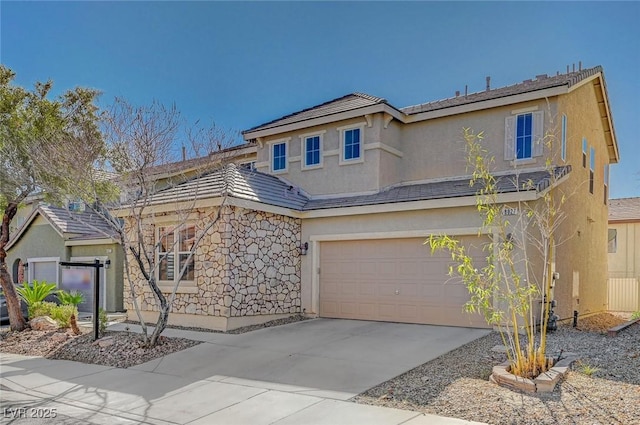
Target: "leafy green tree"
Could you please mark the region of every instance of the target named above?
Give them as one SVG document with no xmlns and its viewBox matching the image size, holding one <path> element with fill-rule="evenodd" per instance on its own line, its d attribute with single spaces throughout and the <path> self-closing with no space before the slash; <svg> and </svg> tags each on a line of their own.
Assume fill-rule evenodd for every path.
<svg viewBox="0 0 640 425">
<path fill-rule="evenodd" d="M 6 264 L 6 246 L 10 239 L 10 225 L 20 205 L 29 195 L 40 194 L 48 200 L 63 201 L 66 196 L 75 197 L 86 191 L 97 193 L 102 189 L 93 185 L 94 164 L 100 158 L 104 148 L 102 135 L 99 128 L 99 110 L 95 103 L 99 93 L 94 89 L 74 88 L 52 99 L 50 93 L 53 85 L 51 81 L 36 83 L 32 91 L 14 84 L 15 72 L 0 64 L 0 212 L 2 220 L 0 227 L 0 282 L 7 301 L 11 330 L 24 330 L 26 324 L 21 314 L 19 301 Z"/>
<path fill-rule="evenodd" d="M 503 216 L 502 211 L 504 205 L 499 202 L 499 191 L 497 178 L 492 172 L 493 159 L 482 145 L 483 134 L 464 129 L 468 165 L 473 171 L 470 185 L 477 188 L 476 201 L 477 209 L 483 220 L 482 228 L 489 236 L 490 241 L 485 247 L 487 262 L 485 266 L 479 268 L 460 241 L 447 235 L 432 235 L 426 243 L 430 244 L 432 251 L 444 249 L 450 252 L 454 265 L 450 270 L 450 274 L 457 274 L 468 288 L 470 300 L 465 307 L 468 312 L 483 314 L 486 322 L 499 330 L 504 342 L 513 374 L 528 378 L 534 377 L 548 370 L 550 365 L 546 355 L 546 341 L 550 306 L 550 302 L 542 302 L 537 312 L 539 301 L 552 299 L 555 250 L 559 243 L 556 236 L 558 228 L 565 217 L 562 207 L 567 197 L 555 187 L 559 177 L 551 160 L 546 160 L 546 169 L 549 174 L 549 189 L 543 191 L 536 202 L 517 202 L 515 216 Z M 517 177 L 511 183 L 519 190 L 536 190 L 531 181 L 520 181 Z M 552 152 L 554 136 L 548 133 L 542 142 Z"/>
</svg>

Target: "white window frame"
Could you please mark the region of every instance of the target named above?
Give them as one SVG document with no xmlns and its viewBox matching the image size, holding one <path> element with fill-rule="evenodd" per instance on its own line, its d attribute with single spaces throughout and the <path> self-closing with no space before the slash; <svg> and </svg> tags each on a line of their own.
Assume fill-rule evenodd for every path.
<svg viewBox="0 0 640 425">
<path fill-rule="evenodd" d="M 27 271 L 27 282 L 31 283 L 33 280 L 33 271 L 34 273 L 33 263 L 44 262 L 56 262 L 56 279 L 55 283 L 57 288 L 59 288 L 60 280 L 60 257 L 35 257 L 33 258 L 27 258 L 26 263 L 28 264 Z"/>
<path fill-rule="evenodd" d="M 323 167 L 323 147 L 324 143 L 323 140 L 323 136 L 326 131 L 319 132 L 311 133 L 304 134 L 299 136 L 301 141 L 301 155 L 302 159 L 301 164 L 301 170 L 309 170 L 321 168 Z M 308 138 L 319 137 L 319 164 L 307 164 L 307 156 L 306 143 Z"/>
<path fill-rule="evenodd" d="M 340 133 L 340 157 L 339 164 L 344 165 L 355 164 L 364 162 L 364 153 L 365 151 L 364 146 L 365 142 L 364 139 L 364 135 L 365 123 L 358 124 L 341 127 L 337 129 Z M 346 132 L 351 130 L 355 130 L 358 129 L 360 133 L 359 148 L 359 157 L 350 159 L 345 159 L 345 136 Z"/>
<path fill-rule="evenodd" d="M 156 264 L 155 276 L 156 280 L 160 286 L 173 286 L 178 282 L 177 277 L 180 272 L 180 253 L 188 253 L 188 251 L 179 251 L 179 240 L 177 240 L 180 231 L 185 228 L 194 227 L 194 237 L 195 239 L 196 227 L 194 223 L 189 223 L 177 224 L 168 222 L 156 225 L 154 231 L 156 244 L 154 252 Z M 174 280 L 160 280 L 160 240 L 161 236 L 160 231 L 161 228 L 169 228 L 173 227 L 174 242 L 173 250 L 169 251 L 169 255 L 173 255 L 174 273 Z M 197 280 L 195 274 L 195 253 L 192 258 L 194 270 L 194 276 L 193 280 L 184 279 L 180 281 L 180 285 L 184 284 L 193 286 Z M 164 253 L 167 251 L 161 251 Z"/>
<path fill-rule="evenodd" d="M 564 113 L 562 116 L 561 129 L 561 159 L 566 162 L 567 144 L 567 117 Z"/>
<path fill-rule="evenodd" d="M 272 174 L 282 174 L 288 172 L 289 154 L 289 144 L 290 138 L 282 139 L 270 142 L 269 145 L 269 169 Z M 286 166 L 282 169 L 274 170 L 274 150 L 276 145 L 284 144 L 285 148 L 285 156 L 284 161 Z"/>
<path fill-rule="evenodd" d="M 505 134 L 504 159 L 508 161 L 513 161 L 514 164 L 528 163 L 543 155 L 544 151 L 544 111 L 533 110 L 529 111 L 514 111 L 511 116 L 505 118 Z M 532 136 L 531 157 L 521 158 L 516 158 L 517 117 L 526 114 L 532 114 Z"/>
</svg>

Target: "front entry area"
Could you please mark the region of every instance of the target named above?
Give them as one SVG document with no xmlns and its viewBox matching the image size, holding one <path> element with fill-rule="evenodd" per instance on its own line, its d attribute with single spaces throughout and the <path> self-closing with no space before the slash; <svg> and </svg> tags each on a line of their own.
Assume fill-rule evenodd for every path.
<svg viewBox="0 0 640 425">
<path fill-rule="evenodd" d="M 481 315 L 464 313 L 463 306 L 469 299 L 468 291 L 459 278 L 448 275 L 451 258 L 447 251 L 440 251 L 433 254 L 423 238 L 403 238 L 320 242 L 320 317 L 383 321 L 483 328 L 488 327 Z M 466 236 L 460 238 L 473 257 L 477 268 L 486 265 L 486 256 L 481 246 L 489 241 L 487 237 Z"/>
</svg>

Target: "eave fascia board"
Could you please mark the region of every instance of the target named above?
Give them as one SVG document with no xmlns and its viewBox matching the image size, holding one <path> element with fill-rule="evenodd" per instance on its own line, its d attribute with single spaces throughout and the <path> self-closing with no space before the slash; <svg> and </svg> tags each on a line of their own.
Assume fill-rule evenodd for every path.
<svg viewBox="0 0 640 425">
<path fill-rule="evenodd" d="M 567 86 L 564 85 L 535 91 L 492 99 L 476 102 L 425 112 L 409 115 L 406 116 L 405 123 L 412 123 L 437 118 L 461 114 L 483 110 L 525 102 L 553 97 L 567 93 Z"/>
<path fill-rule="evenodd" d="M 97 238 L 95 239 L 73 240 L 65 240 L 64 246 L 79 246 L 100 245 L 105 245 L 116 244 L 120 243 L 116 240 L 111 238 Z"/>
<path fill-rule="evenodd" d="M 216 207 L 221 205 L 224 197 L 211 197 L 202 199 L 185 201 L 175 201 L 163 203 L 156 203 L 145 206 L 142 213 L 143 216 L 158 214 L 176 213 L 180 211 L 187 211 L 196 208 Z M 113 216 L 119 218 L 126 218 L 132 216 L 132 207 L 125 207 L 120 209 L 114 209 L 112 213 Z M 140 214 L 140 207 L 133 208 L 133 213 L 136 215 Z"/>
<path fill-rule="evenodd" d="M 331 208 L 305 211 L 300 218 L 304 219 L 332 217 L 396 212 L 422 210 L 476 206 L 477 202 L 476 195 L 461 197 L 437 199 L 418 201 L 412 201 L 382 204 L 336 208 Z M 536 191 L 526 191 L 498 194 L 497 201 L 498 204 L 522 201 L 532 201 L 538 198 Z"/>
<path fill-rule="evenodd" d="M 254 131 L 243 133 L 243 137 L 245 141 L 256 139 L 289 132 L 316 126 L 328 124 L 336 122 L 364 116 L 368 114 L 373 114 L 382 112 L 386 112 L 392 115 L 397 119 L 403 121 L 404 114 L 391 107 L 383 103 L 381 103 L 360 108 L 300 121 L 292 123 Z"/>
</svg>

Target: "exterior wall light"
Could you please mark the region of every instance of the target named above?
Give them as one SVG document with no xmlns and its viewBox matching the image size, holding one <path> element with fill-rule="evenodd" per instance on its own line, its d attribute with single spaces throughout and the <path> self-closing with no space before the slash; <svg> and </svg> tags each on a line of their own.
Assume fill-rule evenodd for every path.
<svg viewBox="0 0 640 425">
<path fill-rule="evenodd" d="M 301 244 L 300 249 L 300 254 L 303 255 L 307 255 L 309 245 L 308 242 L 304 242 L 306 243 Z"/>
<path fill-rule="evenodd" d="M 104 268 L 107 269 L 109 269 L 111 264 L 111 260 L 109 259 L 107 259 L 104 264 Z"/>
</svg>

